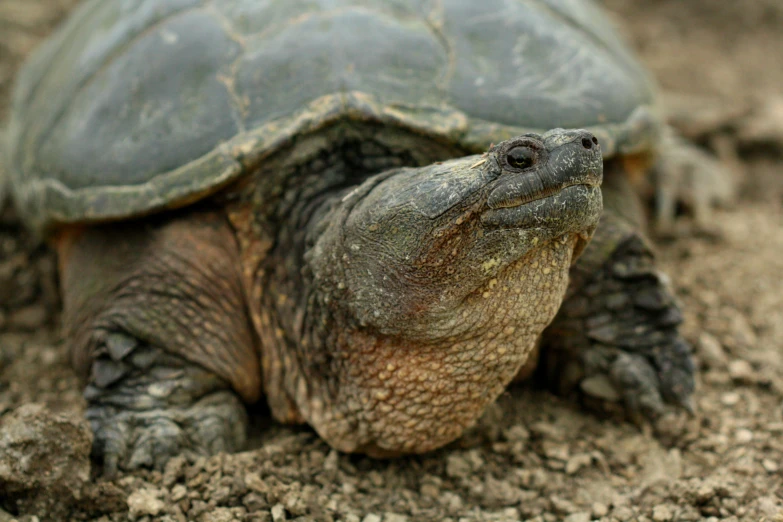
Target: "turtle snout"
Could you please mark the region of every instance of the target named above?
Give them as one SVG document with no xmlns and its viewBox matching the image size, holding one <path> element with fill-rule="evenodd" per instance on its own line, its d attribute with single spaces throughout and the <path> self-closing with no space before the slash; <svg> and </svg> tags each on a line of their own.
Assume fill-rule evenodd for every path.
<svg viewBox="0 0 783 522">
<path fill-rule="evenodd" d="M 582 145 L 585 149 L 590 150 L 595 147 L 600 148 L 598 139 L 592 134 L 588 132 L 584 131 L 581 140 Z"/>
<path fill-rule="evenodd" d="M 550 149 L 549 160 L 552 171 L 556 173 L 555 177 L 565 186 L 576 184 L 598 185 L 602 182 L 603 161 L 603 155 L 599 141 L 591 132 L 581 129 L 562 131 L 558 136 L 552 136 L 548 142 Z"/>
</svg>

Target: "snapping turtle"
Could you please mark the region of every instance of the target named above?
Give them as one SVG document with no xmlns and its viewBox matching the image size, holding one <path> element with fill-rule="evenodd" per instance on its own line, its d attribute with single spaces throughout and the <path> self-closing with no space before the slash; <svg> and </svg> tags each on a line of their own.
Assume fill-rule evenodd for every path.
<svg viewBox="0 0 783 522">
<path fill-rule="evenodd" d="M 689 348 L 678 332 L 681 315 L 644 239 L 642 207 L 630 181 L 651 162 L 662 125 L 652 84 L 594 5 L 586 0 L 419 1 L 95 0 L 86 2 L 26 65 L 19 78 L 10 132 L 11 186 L 17 207 L 31 228 L 49 239 L 59 255 L 64 331 L 76 370 L 84 377 L 95 452 L 108 470 L 160 465 L 180 451 L 206 453 L 240 448 L 247 428 L 244 404 L 265 398 L 279 421 L 309 423 L 333 448 L 381 456 L 428 451 L 457 438 L 516 376 L 527 375 L 540 359 L 544 374 L 556 388 L 621 400 L 631 414 L 657 415 L 665 402 L 687 406 L 694 386 Z"/>
</svg>

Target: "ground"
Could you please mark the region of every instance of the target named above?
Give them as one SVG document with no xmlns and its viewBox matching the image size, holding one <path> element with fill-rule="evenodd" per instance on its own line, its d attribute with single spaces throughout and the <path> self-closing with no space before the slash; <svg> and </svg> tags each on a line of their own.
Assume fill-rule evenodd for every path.
<svg viewBox="0 0 783 522">
<path fill-rule="evenodd" d="M 660 82 L 674 124 L 690 138 L 718 153 L 740 182 L 740 202 L 714 216 L 714 228 L 721 233 L 659 243 L 662 263 L 671 276 L 686 312 L 686 337 L 694 344 L 700 372 L 695 416 L 670 415 L 649 429 L 584 411 L 579 405 L 528 385 L 513 386 L 488 413 L 476 429 L 457 443 L 429 455 L 386 461 L 337 454 L 306 428 L 286 428 L 272 422 L 262 407 L 255 413 L 251 450 L 191 462 L 174 458 L 163 473 L 140 472 L 106 481 L 89 477 L 86 456 L 90 435 L 80 417 L 85 404 L 56 332 L 58 307 L 53 256 L 22 231 L 7 208 L 0 218 L 0 520 L 25 520 L 292 520 L 401 521 L 408 520 L 667 521 L 696 520 L 783 521 L 783 282 L 783 94 L 783 6 L 776 0 L 719 3 L 712 0 L 604 0 L 620 27 Z M 72 0 L 3 0 L 0 4 L 0 122 L 7 114 L 7 99 L 13 75 L 20 62 L 76 1 Z"/>
</svg>

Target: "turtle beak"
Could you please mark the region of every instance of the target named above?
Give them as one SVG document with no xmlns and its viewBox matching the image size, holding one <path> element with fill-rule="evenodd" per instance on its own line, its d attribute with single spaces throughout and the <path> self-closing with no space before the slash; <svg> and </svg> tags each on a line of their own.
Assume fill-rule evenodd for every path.
<svg viewBox="0 0 783 522">
<path fill-rule="evenodd" d="M 585 242 L 591 237 L 602 211 L 602 204 L 600 186 L 603 175 L 603 158 L 597 139 L 587 131 L 557 129 L 542 136 L 542 148 L 539 162 L 519 171 L 506 171 L 499 177 L 490 191 L 482 220 L 485 225 L 506 228 L 520 228 L 525 229 L 540 228 L 551 229 L 552 233 L 577 233 L 586 237 Z M 497 150 L 499 155 L 513 149 L 513 144 Z M 504 158 L 499 158 L 499 163 L 503 164 Z"/>
</svg>

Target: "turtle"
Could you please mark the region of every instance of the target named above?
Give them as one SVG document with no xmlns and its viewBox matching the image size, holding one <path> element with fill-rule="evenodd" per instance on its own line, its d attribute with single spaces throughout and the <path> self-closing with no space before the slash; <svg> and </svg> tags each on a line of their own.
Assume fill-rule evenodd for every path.
<svg viewBox="0 0 783 522">
<path fill-rule="evenodd" d="M 276 421 L 309 425 L 334 449 L 382 458 L 432 451 L 458 438 L 512 382 L 535 374 L 557 392 L 619 405 L 632 418 L 654 418 L 667 408 L 691 408 L 695 369 L 690 346 L 679 331 L 683 316 L 667 276 L 658 270 L 646 227 L 647 202 L 637 183 L 668 150 L 660 145 L 665 124 L 655 83 L 618 35 L 604 12 L 589 0 L 142 0 L 87 0 L 30 59 L 18 76 L 9 130 L 10 188 L 21 219 L 56 250 L 63 304 L 62 333 L 73 367 L 83 380 L 95 456 L 107 473 L 163 465 L 174 455 L 236 451 L 245 445 L 249 405 L 265 400 Z"/>
</svg>

